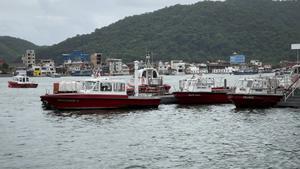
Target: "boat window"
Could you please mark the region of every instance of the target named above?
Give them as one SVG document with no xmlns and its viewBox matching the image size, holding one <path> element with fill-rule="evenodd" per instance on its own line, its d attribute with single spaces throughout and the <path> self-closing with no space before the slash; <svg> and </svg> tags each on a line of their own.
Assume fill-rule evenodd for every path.
<svg viewBox="0 0 300 169">
<path fill-rule="evenodd" d="M 25 82 L 25 78 L 23 78 L 23 82 Z"/>
<path fill-rule="evenodd" d="M 294 71 L 295 74 L 298 74 L 299 72 L 299 68 L 295 68 Z"/>
<path fill-rule="evenodd" d="M 84 83 L 84 87 L 86 90 L 90 90 L 93 89 L 94 85 L 95 87 L 96 82 L 92 81 L 85 81 Z"/>
<path fill-rule="evenodd" d="M 93 89 L 95 91 L 99 91 L 99 82 L 97 81 L 94 86 Z"/>
<path fill-rule="evenodd" d="M 29 82 L 29 78 L 27 76 L 26 81 L 27 82 Z"/>
<path fill-rule="evenodd" d="M 142 76 L 142 77 L 146 77 L 146 71 L 143 71 Z"/>
<path fill-rule="evenodd" d="M 100 86 L 101 91 L 112 91 L 112 84 L 110 83 L 101 83 Z"/>
<path fill-rule="evenodd" d="M 125 91 L 125 84 L 123 83 L 115 83 L 114 86 L 114 91 L 118 92 L 122 92 Z"/>
<path fill-rule="evenodd" d="M 153 71 L 153 78 L 157 78 L 157 72 L 155 71 Z"/>
<path fill-rule="evenodd" d="M 248 81 L 247 83 L 247 87 L 251 87 L 253 83 L 253 81 Z"/>
</svg>

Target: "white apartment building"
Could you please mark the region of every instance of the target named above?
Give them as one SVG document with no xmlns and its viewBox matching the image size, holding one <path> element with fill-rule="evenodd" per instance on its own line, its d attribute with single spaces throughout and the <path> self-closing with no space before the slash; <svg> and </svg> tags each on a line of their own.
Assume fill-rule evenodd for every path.
<svg viewBox="0 0 300 169">
<path fill-rule="evenodd" d="M 26 50 L 26 52 L 22 57 L 23 64 L 28 68 L 30 68 L 36 64 L 35 58 L 35 54 L 34 50 Z"/>
</svg>

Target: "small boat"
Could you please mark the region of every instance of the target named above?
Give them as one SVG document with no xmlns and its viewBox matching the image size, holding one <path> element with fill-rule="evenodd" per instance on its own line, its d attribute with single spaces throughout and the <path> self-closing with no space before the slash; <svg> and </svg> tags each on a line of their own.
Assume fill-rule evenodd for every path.
<svg viewBox="0 0 300 169">
<path fill-rule="evenodd" d="M 163 77 L 159 75 L 157 69 L 153 68 L 151 64 L 150 63 L 150 56 L 148 55 L 146 56 L 147 62 L 145 68 L 138 70 L 138 81 L 139 93 L 141 93 L 153 95 L 157 95 L 161 96 L 164 95 L 168 95 L 170 90 L 171 86 L 167 84 L 163 84 Z M 135 77 L 133 77 L 128 84 L 128 90 L 127 88 L 128 94 L 129 95 L 133 95 L 134 93 L 134 81 Z"/>
<path fill-rule="evenodd" d="M 115 80 L 107 78 L 94 78 L 92 79 L 84 80 L 82 81 L 58 83 L 54 84 L 53 90 L 53 94 L 46 94 L 40 97 L 43 104 L 46 108 L 59 109 L 59 110 L 86 109 L 110 109 L 133 108 L 157 108 L 161 102 L 159 97 L 140 96 L 137 91 L 135 92 L 135 96 L 128 96 L 126 88 L 126 82 L 122 80 Z"/>
<path fill-rule="evenodd" d="M 18 76 L 14 76 L 12 81 L 8 81 L 8 87 L 11 88 L 37 88 L 38 84 L 31 81 L 30 80 L 28 76 L 24 75 L 16 75 Z"/>
<path fill-rule="evenodd" d="M 265 77 L 259 77 L 254 79 L 248 78 L 243 79 L 239 81 L 239 84 L 232 93 L 228 93 L 228 98 L 235 104 L 236 108 L 266 108 L 276 106 L 284 96 L 284 89 L 279 86 L 279 80 L 274 77 L 275 78 Z"/>
<path fill-rule="evenodd" d="M 180 91 L 176 92 L 173 93 L 176 99 L 178 104 L 222 104 L 231 103 L 227 96 L 227 94 L 230 90 L 226 85 L 226 79 L 224 85 L 225 86 L 216 86 L 215 78 L 210 78 L 201 76 L 197 76 L 193 75 L 193 77 L 189 79 L 180 80 L 179 85 Z"/>
</svg>

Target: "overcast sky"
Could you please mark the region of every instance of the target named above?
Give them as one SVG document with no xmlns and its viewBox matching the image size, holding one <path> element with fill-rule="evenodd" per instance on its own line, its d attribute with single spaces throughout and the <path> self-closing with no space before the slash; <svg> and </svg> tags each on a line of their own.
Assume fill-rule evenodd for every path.
<svg viewBox="0 0 300 169">
<path fill-rule="evenodd" d="M 84 34 L 93 32 L 97 28 L 105 26 L 124 18 L 124 17 L 149 12 L 177 4 L 193 4 L 200 0 L 0 0 L 0 36 L 6 35 L 21 38 L 32 42 L 38 45 L 51 45 L 62 41 L 69 37 L 75 36 L 78 34 Z"/>
</svg>

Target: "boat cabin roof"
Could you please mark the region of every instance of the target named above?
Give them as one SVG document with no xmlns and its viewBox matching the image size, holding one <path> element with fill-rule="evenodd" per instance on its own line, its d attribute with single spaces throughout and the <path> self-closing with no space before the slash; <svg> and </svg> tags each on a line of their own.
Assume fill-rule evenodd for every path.
<svg viewBox="0 0 300 169">
<path fill-rule="evenodd" d="M 300 74 L 300 66 L 298 63 L 296 66 L 295 64 L 292 68 L 292 69 L 291 73 L 294 74 Z"/>
<path fill-rule="evenodd" d="M 148 78 L 146 77 L 153 78 L 158 78 L 159 76 L 159 75 L 158 71 L 154 68 L 145 68 L 138 70 L 139 77 L 144 77 Z"/>
</svg>

